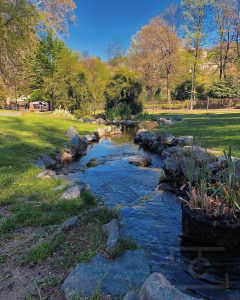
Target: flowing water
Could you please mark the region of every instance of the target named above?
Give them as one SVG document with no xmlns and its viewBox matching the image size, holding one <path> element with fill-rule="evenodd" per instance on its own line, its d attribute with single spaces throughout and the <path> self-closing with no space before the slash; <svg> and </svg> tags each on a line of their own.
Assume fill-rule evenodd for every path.
<svg viewBox="0 0 240 300">
<path fill-rule="evenodd" d="M 69 165 L 68 170 L 76 170 L 71 176 L 78 182 L 83 182 L 89 184 L 92 192 L 97 196 L 101 198 L 105 205 L 111 208 L 118 208 L 121 216 L 122 230 L 125 236 L 131 237 L 140 247 L 144 249 L 149 259 L 152 271 L 162 272 L 178 289 L 204 299 L 223 300 L 231 299 L 240 300 L 240 255 L 236 253 L 227 254 L 220 248 L 204 248 L 200 245 L 187 244 L 182 238 L 181 211 L 181 206 L 176 196 L 170 193 L 156 191 L 159 179 L 160 169 L 163 163 L 159 156 L 145 152 L 134 144 L 130 135 L 126 134 L 118 138 L 103 139 L 97 144 L 92 145 L 89 149 L 87 155 L 80 160 Z M 138 154 L 148 156 L 152 161 L 151 167 L 141 168 L 128 163 L 127 157 Z M 86 168 L 86 164 L 92 159 L 96 159 L 98 166 Z M 228 290 L 223 288 L 231 286 Z"/>
</svg>

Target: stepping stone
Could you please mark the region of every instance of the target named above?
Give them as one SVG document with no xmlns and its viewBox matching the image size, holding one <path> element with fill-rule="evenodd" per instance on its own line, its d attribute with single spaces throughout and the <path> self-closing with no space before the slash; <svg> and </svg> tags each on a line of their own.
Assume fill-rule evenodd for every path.
<svg viewBox="0 0 240 300">
<path fill-rule="evenodd" d="M 65 281 L 62 287 L 65 294 L 66 299 L 70 300 L 73 296 L 77 295 L 81 297 L 90 297 L 98 286 L 100 285 L 101 292 L 106 295 L 110 295 L 113 297 L 124 297 L 129 290 L 140 288 L 145 280 L 150 275 L 150 270 L 147 259 L 143 251 L 143 250 L 138 249 L 134 251 L 128 251 L 122 256 L 114 260 L 109 260 L 105 258 L 100 254 L 97 255 L 88 262 L 79 264 L 70 274 Z"/>
</svg>

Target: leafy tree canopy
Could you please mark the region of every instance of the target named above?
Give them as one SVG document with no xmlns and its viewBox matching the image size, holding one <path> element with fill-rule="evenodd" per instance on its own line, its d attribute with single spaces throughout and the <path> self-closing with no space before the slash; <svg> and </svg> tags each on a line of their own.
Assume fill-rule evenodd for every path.
<svg viewBox="0 0 240 300">
<path fill-rule="evenodd" d="M 137 77 L 134 73 L 126 69 L 119 69 L 113 76 L 110 80 L 107 85 L 104 93 L 106 101 L 106 112 L 112 109 L 121 103 L 122 103 L 130 107 L 131 114 L 139 114 L 142 110 L 142 104 L 139 100 L 140 95 L 142 91 L 142 86 Z"/>
</svg>

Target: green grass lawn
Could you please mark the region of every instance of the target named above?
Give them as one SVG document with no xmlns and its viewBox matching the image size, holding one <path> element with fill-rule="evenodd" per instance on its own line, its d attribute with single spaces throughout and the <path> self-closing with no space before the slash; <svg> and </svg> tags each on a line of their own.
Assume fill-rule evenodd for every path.
<svg viewBox="0 0 240 300">
<path fill-rule="evenodd" d="M 33 165 L 34 161 L 44 154 L 50 153 L 61 148 L 66 140 L 65 132 L 68 127 L 73 126 L 83 135 L 88 134 L 95 130 L 98 127 L 90 124 L 84 124 L 77 121 L 73 121 L 53 118 L 48 114 L 37 114 L 25 113 L 20 117 L 0 116 L 0 206 L 7 210 L 11 217 L 6 219 L 0 216 L 0 229 L 4 232 L 8 232 L 20 226 L 38 225 L 55 224 L 74 214 L 76 214 L 82 210 L 84 205 L 82 199 L 78 199 L 66 202 L 61 201 L 58 193 L 51 189 L 60 183 L 55 180 L 40 180 L 35 177 L 41 171 Z"/>
<path fill-rule="evenodd" d="M 173 111 L 160 111 L 156 113 L 159 117 L 170 117 L 175 115 L 179 115 L 183 117 L 183 122 L 178 122 L 174 125 L 170 127 L 164 128 L 159 129 L 159 132 L 167 132 L 172 134 L 175 136 L 188 135 L 192 135 L 195 139 L 197 144 L 208 148 L 220 151 L 227 150 L 230 145 L 235 149 L 240 148 L 240 112 L 236 110 L 232 111 L 195 111 L 191 112 L 187 111 L 179 111 L 181 112 Z"/>
</svg>

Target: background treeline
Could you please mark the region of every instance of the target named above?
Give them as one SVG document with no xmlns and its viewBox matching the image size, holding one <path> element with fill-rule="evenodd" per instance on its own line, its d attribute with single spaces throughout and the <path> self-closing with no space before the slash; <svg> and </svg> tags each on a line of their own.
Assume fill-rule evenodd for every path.
<svg viewBox="0 0 240 300">
<path fill-rule="evenodd" d="M 170 107 L 173 100 L 188 100 L 192 109 L 196 99 L 219 98 L 240 98 L 240 0 L 184 0 L 180 7 L 173 5 L 169 6 L 163 13 L 153 19 L 132 37 L 131 44 L 127 52 L 122 46 L 121 41 L 117 40 L 108 48 L 109 59 L 105 62 L 99 58 L 74 52 L 67 48 L 62 38 L 67 31 L 69 23 L 75 22 L 74 11 L 76 6 L 73 0 L 38 1 L 30 0 L 0 0 L 0 101 L 10 97 L 16 98 L 22 95 L 27 96 L 29 101 L 47 101 L 52 109 L 59 108 L 67 109 L 80 117 L 106 109 L 109 117 L 113 118 L 117 115 L 128 115 L 139 113 L 142 109 L 142 103 L 155 102 L 166 103 Z"/>
</svg>

